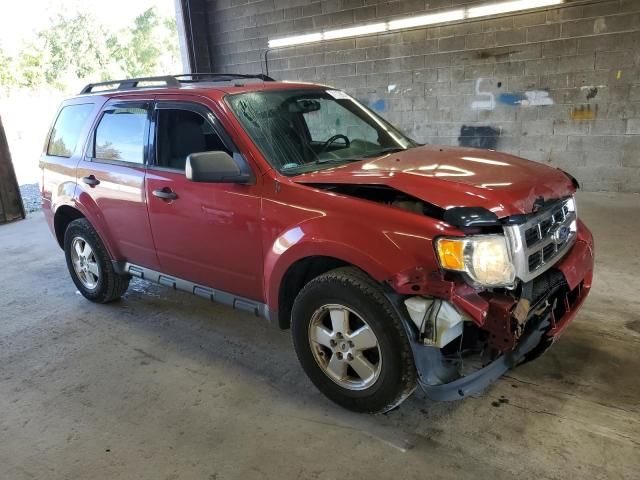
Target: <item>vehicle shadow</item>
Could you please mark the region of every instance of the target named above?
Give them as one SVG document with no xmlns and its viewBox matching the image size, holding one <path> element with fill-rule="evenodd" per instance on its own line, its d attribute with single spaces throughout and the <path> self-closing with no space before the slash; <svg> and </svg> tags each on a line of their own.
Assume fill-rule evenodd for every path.
<svg viewBox="0 0 640 480">
<path fill-rule="evenodd" d="M 512 444 L 523 435 L 536 435 L 556 429 L 559 416 L 582 422 L 589 422 L 589 411 L 567 409 L 567 402 L 574 402 L 577 397 L 585 404 L 615 404 L 614 395 L 619 382 L 609 382 L 606 368 L 594 369 L 594 365 L 611 365 L 619 362 L 614 349 L 603 348 L 593 333 L 578 321 L 549 352 L 536 361 L 511 371 L 481 395 L 458 402 L 432 402 L 419 388 L 402 405 L 385 415 L 358 415 L 336 406 L 315 389 L 304 373 L 297 360 L 288 331 L 282 331 L 260 318 L 159 286 L 136 280 L 122 301 L 98 308 L 111 309 L 109 316 L 127 322 L 128 328 L 137 328 L 164 345 L 163 349 L 176 351 L 198 365 L 198 373 L 205 374 L 212 364 L 232 365 L 245 375 L 267 385 L 304 409 L 296 408 L 296 420 L 355 430 L 401 451 L 416 449 L 430 453 L 446 454 L 453 444 L 464 451 L 476 449 L 479 442 L 487 452 L 492 448 L 513 448 Z M 640 392 L 636 390 L 620 401 L 625 404 Z M 150 355 L 162 355 L 154 351 Z"/>
</svg>

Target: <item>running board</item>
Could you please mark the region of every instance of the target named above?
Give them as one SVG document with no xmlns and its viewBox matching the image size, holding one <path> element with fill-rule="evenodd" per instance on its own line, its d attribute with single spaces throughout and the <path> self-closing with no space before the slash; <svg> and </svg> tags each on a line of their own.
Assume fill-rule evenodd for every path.
<svg viewBox="0 0 640 480">
<path fill-rule="evenodd" d="M 263 317 L 270 321 L 272 316 L 266 304 L 232 294 L 219 290 L 204 286 L 143 267 L 125 262 L 111 261 L 116 272 L 120 274 L 126 274 L 177 290 L 183 291 L 235 309 L 252 313 L 257 316 Z"/>
</svg>

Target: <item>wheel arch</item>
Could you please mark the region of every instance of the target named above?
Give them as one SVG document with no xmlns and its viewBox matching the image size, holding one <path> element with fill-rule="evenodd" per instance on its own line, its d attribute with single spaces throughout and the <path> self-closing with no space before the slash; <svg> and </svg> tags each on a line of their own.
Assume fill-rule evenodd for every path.
<svg viewBox="0 0 640 480">
<path fill-rule="evenodd" d="M 301 258 L 292 263 L 285 272 L 281 279 L 278 291 L 278 301 L 277 314 L 279 327 L 282 329 L 289 329 L 291 321 L 291 313 L 294 301 L 298 294 L 307 283 L 322 274 L 339 267 L 348 266 L 353 266 L 352 264 L 336 257 L 320 255 L 314 255 Z"/>
<path fill-rule="evenodd" d="M 64 249 L 64 238 L 65 232 L 69 224 L 73 221 L 80 218 L 87 218 L 80 210 L 68 205 L 63 205 L 56 209 L 54 216 L 54 230 L 56 239 L 60 248 Z"/>
</svg>

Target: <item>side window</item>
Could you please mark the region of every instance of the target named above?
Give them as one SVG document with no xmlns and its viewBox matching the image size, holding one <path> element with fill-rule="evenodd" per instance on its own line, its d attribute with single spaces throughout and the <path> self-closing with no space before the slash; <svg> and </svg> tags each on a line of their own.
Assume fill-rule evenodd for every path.
<svg viewBox="0 0 640 480">
<path fill-rule="evenodd" d="M 347 136 L 350 140 L 359 139 L 378 144 L 378 134 L 376 129 L 364 122 L 364 121 L 335 101 L 324 99 L 313 99 L 321 105 L 318 110 L 305 113 L 303 115 L 313 142 L 321 142 L 323 143 L 336 134 L 342 134 Z"/>
<path fill-rule="evenodd" d="M 63 108 L 57 118 L 52 131 L 47 149 L 47 155 L 65 157 L 70 157 L 72 156 L 78 142 L 80 134 L 94 106 L 93 104 L 81 104 L 77 105 L 70 105 Z"/>
<path fill-rule="evenodd" d="M 145 131 L 147 126 L 147 112 L 145 108 L 134 107 L 130 108 L 115 108 L 105 111 L 95 131 L 93 158 L 100 160 L 115 160 L 139 164 L 144 164 Z"/>
<path fill-rule="evenodd" d="M 186 158 L 189 154 L 208 151 L 224 151 L 231 154 L 211 124 L 201 115 L 193 111 L 177 109 L 162 109 L 157 110 L 156 166 L 180 170 L 185 170 Z"/>
</svg>

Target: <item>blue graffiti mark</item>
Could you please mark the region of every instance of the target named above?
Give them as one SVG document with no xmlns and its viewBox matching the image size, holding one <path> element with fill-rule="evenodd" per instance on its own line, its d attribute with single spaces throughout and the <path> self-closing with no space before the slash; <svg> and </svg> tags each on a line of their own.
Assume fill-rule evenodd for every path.
<svg viewBox="0 0 640 480">
<path fill-rule="evenodd" d="M 518 93 L 504 93 L 500 94 L 498 98 L 499 102 L 507 105 L 514 106 L 520 105 L 525 98 L 524 94 Z"/>
<path fill-rule="evenodd" d="M 375 111 L 377 112 L 381 112 L 386 110 L 386 104 L 385 100 L 381 99 L 378 100 L 369 104 L 370 108 Z"/>
</svg>

